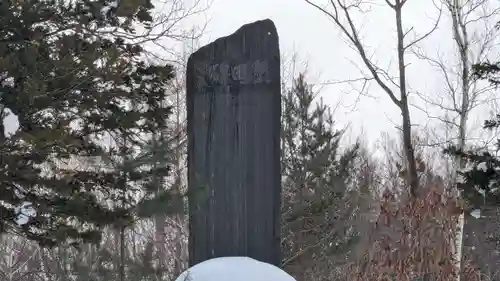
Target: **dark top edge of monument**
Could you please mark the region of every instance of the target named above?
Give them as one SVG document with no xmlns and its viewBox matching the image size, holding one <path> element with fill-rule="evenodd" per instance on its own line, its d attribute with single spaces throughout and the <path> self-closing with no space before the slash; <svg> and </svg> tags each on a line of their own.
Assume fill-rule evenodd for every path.
<svg viewBox="0 0 500 281">
<path fill-rule="evenodd" d="M 226 40 L 228 37 L 232 37 L 241 33 L 245 33 L 249 30 L 253 30 L 254 29 L 259 28 L 259 30 L 267 30 L 267 32 L 273 32 L 275 36 L 277 35 L 277 31 L 276 27 L 274 23 L 271 19 L 262 19 L 264 20 L 260 20 L 242 25 L 241 27 L 231 34 L 224 37 L 220 37 L 212 43 L 216 43 L 218 40 L 222 41 Z"/>
<path fill-rule="evenodd" d="M 210 43 L 200 48 L 189 56 L 188 63 L 196 57 L 201 56 L 206 53 L 207 50 L 211 49 L 215 45 L 223 45 L 232 38 L 237 37 L 241 34 L 251 33 L 251 32 L 256 30 L 259 31 L 263 31 L 262 35 L 270 35 L 276 38 L 278 38 L 277 30 L 274 22 L 270 19 L 264 19 L 242 25 L 241 27 L 231 34 L 217 39 Z M 271 34 L 268 33 L 271 32 Z"/>
</svg>

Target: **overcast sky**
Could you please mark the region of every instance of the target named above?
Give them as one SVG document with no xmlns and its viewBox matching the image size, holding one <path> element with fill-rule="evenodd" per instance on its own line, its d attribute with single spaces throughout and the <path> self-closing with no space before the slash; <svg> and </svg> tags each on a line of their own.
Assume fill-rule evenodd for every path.
<svg viewBox="0 0 500 281">
<path fill-rule="evenodd" d="M 357 55 L 346 42 L 336 26 L 323 14 L 302 0 L 215 0 L 207 14 L 211 18 L 201 44 L 209 43 L 219 37 L 229 35 L 244 24 L 267 18 L 273 20 L 278 30 L 281 52 L 287 54 L 296 51 L 300 57 L 308 62 L 308 71 L 311 83 L 361 78 L 360 70 L 366 73 L 366 69 Z M 335 107 L 341 99 L 343 106 L 338 108 L 335 117 L 341 125 L 350 124 L 353 131 L 351 135 L 355 136 L 361 133 L 372 143 L 380 138 L 381 133 L 388 132 L 395 135 L 395 125 L 400 124 L 401 116 L 397 108 L 375 83 L 370 86 L 369 93 L 372 97 L 359 97 L 358 92 L 349 83 L 322 87 L 321 93 L 327 103 Z M 363 36 L 369 51 L 382 68 L 395 70 L 396 65 L 395 56 L 395 36 L 394 13 L 384 4 L 385 0 L 372 0 L 374 4 L 368 16 L 357 18 Z M 431 28 L 437 16 L 437 11 L 431 0 L 409 0 L 404 10 L 404 25 L 406 29 L 413 27 L 413 31 L 408 35 L 408 40 L 425 33 Z M 426 63 L 408 55 L 407 60 L 410 64 L 408 67 L 409 87 L 412 91 L 419 91 L 438 95 L 443 89 L 443 78 Z M 435 55 L 438 50 L 452 59 L 453 47 L 448 16 L 443 14 L 439 30 L 421 45 L 428 54 Z M 421 127 L 433 121 L 419 110 L 412 109 L 413 121 Z M 483 117 L 472 116 L 473 122 L 482 122 Z M 488 112 L 482 109 L 483 116 Z"/>
<path fill-rule="evenodd" d="M 185 22 L 183 26 L 188 29 L 195 24 L 204 24 L 209 17 L 209 22 L 203 37 L 199 43 L 203 45 L 211 42 L 220 37 L 229 35 L 245 24 L 268 18 L 275 22 L 280 40 L 280 47 L 282 54 L 289 55 L 296 52 L 300 59 L 307 62 L 309 82 L 318 85 L 325 82 L 340 81 L 360 78 L 366 70 L 357 53 L 352 50 L 336 26 L 322 13 L 302 0 L 213 0 L 212 6 L 201 16 Z M 374 146 L 383 133 L 388 133 L 397 138 L 395 126 L 401 124 L 401 113 L 377 84 L 371 84 L 367 92 L 370 96 L 358 96 L 360 84 L 353 85 L 342 83 L 322 87 L 320 93 L 326 103 L 336 109 L 335 116 L 340 128 L 349 124 L 351 129 L 350 136 L 354 138 L 361 135 Z M 368 52 L 380 68 L 389 70 L 393 75 L 397 76 L 394 12 L 386 6 L 385 0 L 366 0 L 372 2 L 369 13 L 355 18 L 359 27 Z M 408 87 L 412 93 L 418 91 L 433 97 L 440 97 L 444 88 L 443 77 L 425 62 L 408 54 L 407 63 Z M 405 6 L 403 18 L 405 31 L 413 27 L 407 38 L 408 42 L 419 35 L 424 34 L 433 26 L 438 14 L 432 0 L 409 0 Z M 445 13 L 441 18 L 439 29 L 420 45 L 427 54 L 435 56 L 439 51 L 452 63 L 454 53 L 449 17 Z M 420 110 L 412 108 L 412 120 L 419 130 L 429 125 L 439 127 L 439 122 L 430 118 Z M 471 119 L 472 127 L 479 128 L 484 119 L 491 115 L 490 105 L 475 111 Z M 15 117 L 11 116 L 4 120 L 10 132 L 17 128 Z M 426 106 L 413 94 L 409 97 L 421 108 Z M 493 49 L 490 53 L 495 61 L 498 50 Z M 329 0 L 316 0 L 316 3 L 325 3 Z M 476 135 L 484 132 L 481 130 L 475 130 Z M 498 5 L 497 1 L 489 1 L 494 5 Z M 476 38 L 483 38 L 479 32 Z M 397 93 L 397 88 L 393 85 L 393 90 Z M 188 4 L 190 0 L 181 0 Z"/>
</svg>

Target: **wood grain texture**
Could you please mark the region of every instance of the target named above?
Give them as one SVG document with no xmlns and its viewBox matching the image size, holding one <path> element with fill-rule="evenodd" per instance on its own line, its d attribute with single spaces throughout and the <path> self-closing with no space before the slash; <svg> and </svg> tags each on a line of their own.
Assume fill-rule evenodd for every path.
<svg viewBox="0 0 500 281">
<path fill-rule="evenodd" d="M 188 151 L 188 175 L 190 226 L 189 248 L 190 248 L 190 266 L 211 258 L 226 256 L 245 256 L 276 265 L 280 265 L 280 187 L 281 183 L 280 166 L 280 125 L 281 105 L 280 82 L 280 57 L 277 31 L 272 20 L 263 20 L 245 25 L 229 36 L 221 38 L 201 48 L 189 57 L 187 71 Z"/>
</svg>

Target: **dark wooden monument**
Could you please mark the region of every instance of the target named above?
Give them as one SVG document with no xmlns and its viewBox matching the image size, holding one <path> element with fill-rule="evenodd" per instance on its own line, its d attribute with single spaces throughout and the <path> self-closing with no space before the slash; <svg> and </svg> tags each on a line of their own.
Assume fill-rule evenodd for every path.
<svg viewBox="0 0 500 281">
<path fill-rule="evenodd" d="M 278 37 L 274 23 L 270 20 L 262 20 L 243 26 L 233 34 L 206 45 L 190 56 L 187 69 L 188 154 L 188 175 L 190 226 L 190 266 L 214 257 L 235 256 L 245 256 L 276 265 L 280 265 L 280 232 L 279 228 L 280 212 L 280 125 L 281 105 L 280 82 L 280 59 Z"/>
</svg>

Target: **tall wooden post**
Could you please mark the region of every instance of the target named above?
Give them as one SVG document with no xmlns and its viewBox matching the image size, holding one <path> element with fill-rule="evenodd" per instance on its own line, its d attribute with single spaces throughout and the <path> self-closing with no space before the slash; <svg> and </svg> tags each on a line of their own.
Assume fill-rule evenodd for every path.
<svg viewBox="0 0 500 281">
<path fill-rule="evenodd" d="M 211 258 L 227 256 L 245 256 L 276 265 L 280 265 L 280 186 L 281 182 L 280 167 L 280 127 L 281 105 L 280 82 L 280 57 L 277 31 L 272 20 L 262 20 L 243 26 L 232 35 L 218 39 L 214 42 L 203 47 L 189 57 L 187 71 L 188 151 L 188 175 L 190 226 L 189 248 L 191 266 Z"/>
</svg>

